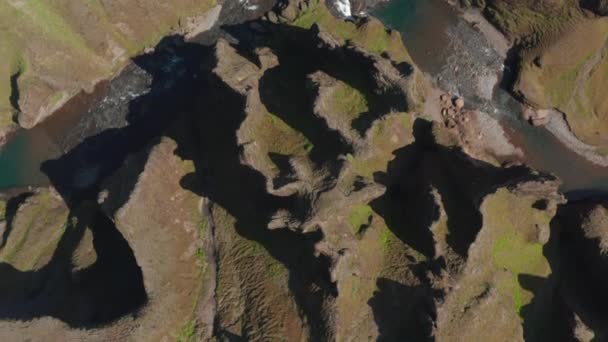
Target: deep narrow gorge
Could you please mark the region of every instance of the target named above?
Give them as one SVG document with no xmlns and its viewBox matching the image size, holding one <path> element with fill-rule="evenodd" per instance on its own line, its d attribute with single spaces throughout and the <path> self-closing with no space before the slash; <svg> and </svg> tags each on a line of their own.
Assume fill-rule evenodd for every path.
<svg viewBox="0 0 608 342">
<path fill-rule="evenodd" d="M 523 109 L 508 84 L 508 56 L 490 43 L 480 28 L 444 2 L 399 0 L 377 6 L 369 17 L 337 18 L 335 4 L 317 0 L 292 0 L 276 3 L 220 2 L 216 22 L 192 37 L 186 30 L 165 36 L 143 54 L 135 54 L 118 74 L 71 98 L 59 110 L 29 130 L 17 130 L 0 152 L 0 332 L 2 340 L 269 341 L 336 341 L 601 340 L 605 338 L 604 275 L 608 218 L 606 169 L 571 151 L 544 127 L 532 127 L 519 117 Z M 10 95 L 13 110 L 30 90 Z"/>
</svg>

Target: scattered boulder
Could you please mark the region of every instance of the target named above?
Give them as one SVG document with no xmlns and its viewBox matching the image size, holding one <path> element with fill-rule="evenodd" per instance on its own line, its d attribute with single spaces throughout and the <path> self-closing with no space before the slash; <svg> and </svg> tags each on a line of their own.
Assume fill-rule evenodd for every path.
<svg viewBox="0 0 608 342">
<path fill-rule="evenodd" d="M 545 125 L 549 122 L 550 118 L 550 113 L 551 111 L 547 109 L 543 109 L 535 110 L 533 108 L 525 106 L 522 111 L 522 118 L 529 123 L 534 126 L 541 126 Z"/>
<path fill-rule="evenodd" d="M 464 108 L 465 103 L 463 98 L 458 98 L 454 101 L 454 105 L 455 105 L 458 110 L 459 108 L 459 110 Z"/>
</svg>

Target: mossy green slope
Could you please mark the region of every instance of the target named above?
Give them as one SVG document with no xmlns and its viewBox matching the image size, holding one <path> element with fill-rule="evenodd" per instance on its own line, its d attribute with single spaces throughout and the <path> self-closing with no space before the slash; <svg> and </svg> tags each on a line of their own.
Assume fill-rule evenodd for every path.
<svg viewBox="0 0 608 342">
<path fill-rule="evenodd" d="M 173 1 L 170 5 L 162 1 L 150 0 L 134 2 L 119 2 L 96 0 L 75 2 L 66 0 L 28 1 L 7 0 L 0 2 L 0 57 L 3 61 L 0 71 L 0 131 L 12 125 L 12 118 L 18 110 L 26 114 L 22 121 L 27 126 L 32 126 L 49 114 L 71 96 L 83 89 L 91 89 L 100 79 L 109 78 L 127 62 L 129 58 L 146 48 L 154 46 L 163 36 L 178 28 L 184 18 L 202 15 L 215 4 L 215 0 L 196 1 L 192 0 Z"/>
<path fill-rule="evenodd" d="M 485 198 L 480 209 L 483 216 L 483 226 L 475 241 L 470 247 L 468 260 L 456 287 L 447 296 L 441 307 L 438 323 L 441 338 L 448 338 L 457 336 L 470 340 L 476 340 L 485 336 L 496 336 L 492 340 L 520 340 L 523 334 L 521 312 L 522 308 L 534 299 L 533 289 L 524 279 L 529 278 L 546 279 L 551 273 L 550 265 L 543 253 L 543 247 L 549 235 L 549 226 L 556 209 L 554 204 L 543 210 L 534 208 L 534 203 L 539 199 L 537 194 L 502 188 Z"/>
<path fill-rule="evenodd" d="M 355 23 L 342 20 L 334 17 L 329 11 L 325 4 L 324 0 L 312 0 L 308 8 L 298 13 L 297 18 L 289 24 L 303 28 L 308 29 L 316 23 L 336 37 L 345 40 L 350 41 L 363 47 L 373 53 L 380 54 L 385 53 L 389 54 L 392 59 L 398 62 L 411 62 L 412 60 L 402 42 L 400 34 L 396 31 L 388 30 L 381 22 L 374 18 L 368 18 Z M 295 6 L 295 1 L 290 5 Z"/>
</svg>

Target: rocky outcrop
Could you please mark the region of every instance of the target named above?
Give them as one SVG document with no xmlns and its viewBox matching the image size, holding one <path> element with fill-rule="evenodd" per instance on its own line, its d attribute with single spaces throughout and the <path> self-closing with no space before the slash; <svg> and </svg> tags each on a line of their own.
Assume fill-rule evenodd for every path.
<svg viewBox="0 0 608 342">
<path fill-rule="evenodd" d="M 608 15 L 608 1 L 604 0 L 581 0 L 581 2 L 582 6 L 586 8 L 591 10 L 599 15 L 605 16 Z"/>
<path fill-rule="evenodd" d="M 570 232 L 567 210 L 556 178 L 507 161 L 515 152 L 500 133 L 490 141 L 482 133 L 499 132 L 489 118 L 461 99 L 434 91 L 415 67 L 394 32 L 379 29 L 375 20 L 344 22 L 330 16 L 325 3 L 299 2 L 293 14 L 285 6 L 257 21 L 227 27 L 215 44 L 204 46 L 170 38 L 138 63 L 151 73 L 151 91 L 131 102 L 126 124 L 90 137 L 61 157 L 42 166 L 55 188 L 38 190 L 0 202 L 5 224 L 0 252 L 1 291 L 0 327 L 13 338 L 168 340 L 413 340 L 453 339 L 482 340 L 493 335 L 510 341 L 569 334 L 604 336 L 603 331 L 583 299 L 570 297 L 566 290 L 580 285 L 562 280 L 575 269 L 565 262 L 571 249 L 600 266 L 593 249 L 562 245 L 592 242 L 603 256 L 605 209 L 595 209 Z M 162 63 L 186 59 L 185 66 L 173 69 Z M 560 238 L 575 231 L 575 240 Z"/>
<path fill-rule="evenodd" d="M 20 1 L 8 1 L 0 5 L 0 17 L 7 27 L 0 36 L 3 43 L 0 53 L 4 65 L 0 68 L 0 131 L 12 126 L 13 118 L 23 127 L 30 128 L 45 119 L 75 95 L 83 91 L 91 93 L 98 82 L 112 77 L 127 64 L 131 57 L 153 47 L 163 36 L 173 32 L 184 34 L 204 30 L 214 23 L 220 9 L 214 1 L 198 1 L 180 0 L 168 6 L 161 1 L 150 0 L 136 3 L 129 2 L 111 3 L 100 1 L 67 4 L 51 3 L 32 3 Z"/>
<path fill-rule="evenodd" d="M 600 198 L 574 201 L 559 207 L 558 212 L 552 223 L 552 235 L 547 248 L 549 260 L 554 271 L 552 291 L 544 297 L 553 296 L 554 300 L 545 302 L 546 308 L 554 313 L 551 319 L 546 319 L 543 323 L 547 326 L 565 325 L 572 329 L 571 334 L 579 338 L 596 339 L 600 340 L 604 339 L 607 333 L 603 324 L 608 314 L 605 308 L 606 297 L 603 290 L 606 285 L 605 272 L 606 266 L 605 243 L 606 236 L 605 231 L 608 221 L 606 201 Z"/>
</svg>

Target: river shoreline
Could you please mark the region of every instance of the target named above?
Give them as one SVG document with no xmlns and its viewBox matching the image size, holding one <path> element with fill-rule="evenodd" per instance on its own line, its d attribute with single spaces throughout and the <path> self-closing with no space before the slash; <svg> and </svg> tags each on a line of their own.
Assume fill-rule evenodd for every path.
<svg viewBox="0 0 608 342">
<path fill-rule="evenodd" d="M 55 109 L 44 115 L 39 115 L 39 119 L 30 127 L 21 126 L 16 123 L 0 132 L 0 151 L 2 151 L 3 147 L 10 143 L 12 138 L 20 131 L 25 130 L 30 130 L 45 124 L 50 120 L 60 115 L 65 115 L 65 112 L 73 113 L 78 111 L 85 112 L 87 107 L 74 108 L 74 103 L 83 102 L 92 105 L 91 101 L 97 100 L 101 94 L 99 88 L 113 81 L 124 73 L 124 71 L 133 65 L 133 60 L 141 56 L 155 52 L 153 48 L 148 48 L 135 55 L 130 57 L 127 62 L 122 65 L 108 77 L 94 81 L 91 90 L 81 89 L 60 102 Z M 206 12 L 199 16 L 184 18 L 184 25 L 177 28 L 166 34 L 165 36 L 170 36 L 176 34 L 183 36 L 186 41 L 195 41 L 198 36 L 212 29 L 217 25 L 223 7 L 221 4 L 213 7 Z"/>
<path fill-rule="evenodd" d="M 511 139 L 509 132 L 521 128 L 526 128 L 522 131 L 540 130 L 550 132 L 562 146 L 555 146 L 551 149 L 558 151 L 562 148 L 578 155 L 582 158 L 597 165 L 608 166 L 608 158 L 601 160 L 593 157 L 593 148 L 581 142 L 573 135 L 565 121 L 561 123 L 559 119 L 551 120 L 545 128 L 520 127 L 512 124 L 512 120 L 518 120 L 525 126 L 519 116 L 510 118 L 511 123 L 506 123 L 487 108 L 480 107 L 474 102 L 467 102 L 467 107 L 478 110 L 498 123 L 486 126 L 489 131 L 484 134 L 486 139 L 491 139 L 495 136 L 502 136 L 506 131 L 507 139 L 513 148 L 506 146 L 503 139 L 497 139 L 493 146 L 500 146 L 503 151 L 512 151 L 523 150 L 524 156 L 520 156 L 520 151 L 514 157 L 517 161 L 527 164 L 539 170 L 551 172 L 562 178 L 568 179 L 574 177 L 562 177 L 564 165 L 559 167 L 562 174 L 555 169 L 547 166 L 542 158 L 528 153 L 530 144 L 534 144 L 534 139 Z M 65 135 L 70 135 L 69 140 L 75 140 L 82 139 L 100 129 L 126 124 L 126 122 L 118 123 L 108 123 L 104 122 L 100 125 L 97 119 L 87 119 L 85 123 L 81 123 L 81 116 L 87 116 L 96 103 L 106 100 L 109 86 L 122 77 L 129 78 L 125 71 L 134 68 L 134 61 L 129 61 L 121 70 L 110 79 L 99 82 L 91 93 L 81 92 L 72 98 L 63 106 L 40 124 L 32 129 L 42 131 L 44 137 L 42 145 L 46 145 L 48 140 L 55 144 L 54 137 Z M 490 92 L 496 91 L 500 86 L 501 79 L 505 76 L 504 64 L 513 48 L 513 44 L 500 32 L 476 9 L 463 10 L 456 6 L 450 6 L 449 1 L 437 0 L 431 5 L 423 5 L 428 7 L 440 4 L 437 16 L 445 22 L 449 22 L 454 28 L 457 17 L 461 21 L 460 25 L 469 26 L 465 32 L 460 34 L 465 36 L 474 30 L 480 33 L 488 43 L 502 59 L 491 68 L 480 73 L 477 78 L 487 80 L 487 82 L 480 82 L 475 78 L 473 93 L 486 93 L 489 83 L 495 82 L 494 88 Z M 197 31 L 197 35 L 190 35 L 186 32 L 181 32 L 190 41 L 204 43 L 210 36 L 214 36 L 220 25 L 234 23 L 252 16 L 254 12 L 248 12 L 235 1 L 228 1 L 221 5 L 216 6 L 199 18 L 199 22 L 191 23 L 190 27 Z M 410 50 L 415 57 L 431 60 L 431 62 L 425 61 L 427 69 L 443 57 L 436 57 L 442 54 L 450 54 L 451 45 L 446 45 L 446 39 L 449 35 L 439 34 L 443 27 L 439 24 L 433 27 L 432 32 L 425 32 L 426 26 L 416 27 L 417 32 L 422 36 L 412 36 L 404 37 L 404 42 L 412 43 L 419 48 Z M 66 152 L 73 143 L 67 144 L 58 144 L 57 150 L 47 156 L 55 158 Z M 447 75 L 455 79 L 462 78 L 467 73 L 458 73 L 458 64 L 448 66 L 449 72 L 455 71 L 453 75 Z M 583 165 L 585 170 L 591 170 L 602 180 L 601 174 L 603 170 L 599 166 L 594 169 L 587 165 Z M 14 138 L 26 130 L 19 129 L 12 132 L 6 140 L 10 142 Z M 434 74 L 426 72 L 432 81 L 438 74 L 444 75 L 446 71 L 439 68 Z M 16 184 L 20 187 L 30 185 L 46 185 L 39 182 L 25 183 Z M 127 105 L 130 99 L 130 94 L 123 104 L 114 104 L 120 109 Z M 423 40 L 437 35 L 436 41 L 429 44 Z M 466 90 L 468 80 L 457 86 Z M 436 86 L 444 91 L 452 91 L 449 87 Z M 462 45 L 461 50 L 465 51 L 469 49 L 466 45 Z M 539 148 L 535 147 L 531 150 L 538 154 Z M 570 158 L 565 164 L 569 163 L 576 158 Z M 133 96 L 141 94 L 138 89 Z M 495 69 L 496 79 L 491 74 Z M 554 166 L 557 164 L 549 162 L 549 166 Z M 37 164 L 29 168 L 39 168 Z M 260 13 L 267 10 L 259 9 Z M 420 26 L 420 22 L 413 24 Z M 149 49 L 146 53 L 153 53 Z M 70 132 L 76 130 L 84 132 Z M 0 151 L 4 148 L 0 144 Z M 207 30 L 200 31 L 202 27 Z M 608 189 L 608 181 L 607 186 L 601 185 Z M 485 96 L 484 100 L 490 100 Z M 125 92 L 130 93 L 127 88 Z M 115 120 L 121 121 L 119 117 Z M 0 158 L 0 168 L 2 165 Z"/>
<path fill-rule="evenodd" d="M 568 124 L 566 115 L 556 110 L 551 110 L 551 113 L 549 121 L 544 127 L 569 149 L 575 152 L 596 165 L 607 168 L 606 172 L 608 173 L 608 157 L 600 154 L 596 152 L 596 147 L 589 145 L 578 139 Z"/>
<path fill-rule="evenodd" d="M 595 147 L 587 144 L 578 139 L 570 127 L 564 114 L 556 110 L 552 109 L 547 124 L 537 129 L 545 129 L 553 135 L 566 148 L 578 154 L 590 162 L 602 167 L 608 167 L 608 156 L 604 156 L 597 153 Z M 478 9 L 474 8 L 462 9 L 451 1 L 446 0 L 446 2 L 455 7 L 463 19 L 468 22 L 481 32 L 494 49 L 506 60 L 509 55 L 514 52 L 511 50 L 516 48 L 503 33 L 498 30 L 492 23 L 488 21 Z M 507 68 L 512 66 L 506 65 Z M 524 106 L 521 102 L 519 103 Z"/>
<path fill-rule="evenodd" d="M 370 13 L 390 28 L 401 32 L 403 41 L 416 64 L 438 88 L 464 98 L 468 108 L 484 112 L 499 122 L 510 143 L 522 151 L 524 155 L 514 161 L 525 164 L 539 171 L 553 174 L 563 181 L 560 189 L 565 192 L 608 191 L 608 171 L 577 150 L 576 143 L 563 139 L 565 125 L 551 131 L 554 123 L 546 127 L 535 127 L 522 120 L 522 104 L 510 91 L 516 46 L 499 31 L 477 10 L 466 10 L 446 0 L 393 0 L 389 3 L 384 3 Z M 490 127 L 486 135 L 496 134 L 495 130 Z M 404 10 L 411 11 L 405 16 L 398 13 Z"/>
<path fill-rule="evenodd" d="M 152 75 L 137 65 L 139 60 L 155 53 L 155 49 L 147 49 L 138 56 L 132 58 L 108 79 L 100 80 L 89 92 L 82 90 L 70 98 L 65 103 L 37 125 L 28 129 L 15 125 L 0 143 L 0 192 L 7 193 L 32 187 L 44 187 L 50 185 L 49 179 L 40 169 L 43 162 L 59 158 L 88 138 L 108 130 L 112 130 L 123 127 L 129 124 L 128 114 L 130 105 L 135 98 L 145 94 L 151 89 Z M 238 0 L 227 0 L 209 10 L 200 16 L 181 23 L 179 30 L 168 34 L 168 37 L 175 36 L 184 37 L 184 41 L 206 45 L 212 40 L 216 39 L 221 25 L 240 23 L 260 16 L 274 5 L 274 1 L 264 0 L 254 1 L 260 4 L 259 10 L 246 10 Z"/>
</svg>

